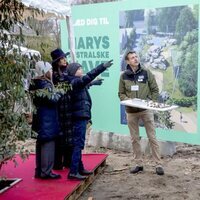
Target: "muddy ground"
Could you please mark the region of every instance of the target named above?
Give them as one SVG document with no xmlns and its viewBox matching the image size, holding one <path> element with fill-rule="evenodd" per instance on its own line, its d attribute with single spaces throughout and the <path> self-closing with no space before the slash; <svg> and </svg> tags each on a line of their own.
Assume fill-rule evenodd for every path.
<svg viewBox="0 0 200 200">
<path fill-rule="evenodd" d="M 91 197 L 96 200 L 166 200 L 200 200 L 200 146 L 184 145 L 178 145 L 176 154 L 172 157 L 164 157 L 163 160 L 165 171 L 165 176 L 159 176 L 155 174 L 155 168 L 149 160 L 149 157 L 145 157 L 144 172 L 134 175 L 129 173 L 130 168 L 134 166 L 134 162 L 132 158 L 132 153 L 121 152 L 103 149 L 102 151 L 109 154 L 107 161 L 107 166 L 103 173 L 97 177 L 95 181 L 84 193 L 79 200 L 86 200 Z"/>
</svg>

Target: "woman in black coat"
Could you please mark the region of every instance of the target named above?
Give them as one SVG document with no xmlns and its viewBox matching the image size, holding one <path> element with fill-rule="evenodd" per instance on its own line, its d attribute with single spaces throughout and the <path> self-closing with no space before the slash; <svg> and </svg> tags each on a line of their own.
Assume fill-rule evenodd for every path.
<svg viewBox="0 0 200 200">
<path fill-rule="evenodd" d="M 71 111 L 71 104 L 70 91 L 67 91 L 60 99 L 58 103 L 58 107 L 59 121 L 62 132 L 62 134 L 56 139 L 55 146 L 55 160 L 54 167 L 52 167 L 56 170 L 60 170 L 64 168 L 62 167 L 69 167 L 71 162 L 72 146 L 72 132 Z M 66 58 L 66 56 L 70 54 L 69 53 L 65 53 L 60 49 L 58 48 L 51 52 L 53 71 L 53 81 L 55 85 L 63 84 L 68 84 L 69 81 L 68 78 L 67 68 L 68 64 Z"/>
</svg>

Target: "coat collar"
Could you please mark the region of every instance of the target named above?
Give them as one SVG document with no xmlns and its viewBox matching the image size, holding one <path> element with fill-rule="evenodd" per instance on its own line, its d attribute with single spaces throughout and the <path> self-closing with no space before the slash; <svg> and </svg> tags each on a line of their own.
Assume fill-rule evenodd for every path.
<svg viewBox="0 0 200 200">
<path fill-rule="evenodd" d="M 126 73 L 128 75 L 132 75 L 137 74 L 142 71 L 142 68 L 140 64 L 139 63 L 138 68 L 136 72 L 133 72 L 133 71 L 129 64 L 128 64 L 126 68 L 125 74 Z"/>
</svg>

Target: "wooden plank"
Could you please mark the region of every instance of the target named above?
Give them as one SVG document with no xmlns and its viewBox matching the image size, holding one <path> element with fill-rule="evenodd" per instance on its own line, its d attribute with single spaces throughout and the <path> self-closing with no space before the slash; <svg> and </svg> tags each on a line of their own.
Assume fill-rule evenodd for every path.
<svg viewBox="0 0 200 200">
<path fill-rule="evenodd" d="M 101 172 L 105 169 L 106 165 L 106 159 L 94 170 L 93 174 L 92 174 L 85 179 L 85 180 L 81 182 L 79 186 L 69 195 L 71 196 L 68 196 L 64 199 L 67 200 L 77 200 L 81 195 L 94 181 Z M 93 200 L 93 197 L 89 197 L 91 198 L 87 200 Z"/>
</svg>

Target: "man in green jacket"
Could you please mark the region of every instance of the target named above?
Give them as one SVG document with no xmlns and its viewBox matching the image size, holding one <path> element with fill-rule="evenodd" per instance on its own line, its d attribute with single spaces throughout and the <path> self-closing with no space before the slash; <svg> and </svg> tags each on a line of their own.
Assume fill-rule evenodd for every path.
<svg viewBox="0 0 200 200">
<path fill-rule="evenodd" d="M 121 74 L 119 84 L 119 92 L 118 94 L 121 101 L 130 99 L 137 98 L 145 100 L 149 99 L 150 100 L 157 101 L 159 93 L 159 89 L 153 74 L 149 70 L 142 67 L 139 62 L 139 59 L 135 51 L 130 51 L 126 54 L 125 59 L 127 63 L 127 69 Z M 152 153 L 152 156 L 155 162 L 156 166 L 156 173 L 159 175 L 164 175 L 164 171 L 162 167 L 161 162 L 159 150 L 159 146 L 155 135 L 155 131 L 154 116 L 152 111 L 144 109 L 133 107 L 126 106 L 125 109 L 126 109 L 127 121 L 132 141 L 133 150 L 134 154 L 134 158 L 136 162 L 136 166 L 132 169 L 131 169 L 130 173 L 137 173 L 143 170 L 143 164 L 141 147 L 140 143 L 139 128 L 139 122 L 140 118 L 143 121 L 149 141 Z"/>
</svg>

